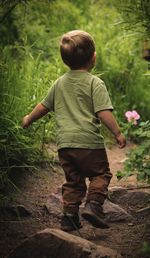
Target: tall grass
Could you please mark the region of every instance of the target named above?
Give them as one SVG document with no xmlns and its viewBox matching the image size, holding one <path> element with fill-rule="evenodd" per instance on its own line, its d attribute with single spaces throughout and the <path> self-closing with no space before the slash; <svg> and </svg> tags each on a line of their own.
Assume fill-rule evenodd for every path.
<svg viewBox="0 0 150 258">
<path fill-rule="evenodd" d="M 24 4 L 18 4 L 4 21 L 0 29 L 0 35 L 2 40 L 0 44 L 1 53 L 0 70 L 0 81 L 1 89 L 0 98 L 1 102 L 0 119 L 0 181 L 0 185 L 10 182 L 8 177 L 15 169 L 23 167 L 25 168 L 30 167 L 45 159 L 45 154 L 44 143 L 50 141 L 55 141 L 55 120 L 52 114 L 47 115 L 46 117 L 35 123 L 27 130 L 21 129 L 21 121 L 23 116 L 31 111 L 36 104 L 42 100 L 53 83 L 66 69 L 62 65 L 59 55 L 58 46 L 59 36 L 67 30 L 73 29 L 77 22 L 77 18 L 80 14 L 80 10 L 68 1 L 55 1 L 50 3 L 47 1 L 41 4 L 34 0 Z M 0 10 L 2 15 L 6 12 L 7 6 L 5 6 L 4 11 Z M 62 22 L 59 27 L 58 24 L 61 17 Z M 8 10 L 11 5 L 8 4 Z M 62 12 L 65 16 L 61 16 Z"/>
<path fill-rule="evenodd" d="M 41 61 L 42 57 L 42 52 L 36 58 L 32 56 L 32 52 L 30 48 L 12 46 L 8 46 L 3 49 L 3 58 L 1 61 L 1 93 L 0 98 L 1 102 L 0 121 L 1 126 L 0 131 L 0 180 L 2 185 L 10 184 L 10 180 L 8 178 L 14 170 L 24 168 L 30 168 L 39 162 L 43 162 L 45 150 L 44 147 L 44 143 L 48 137 L 50 141 L 54 141 L 55 137 L 55 124 L 53 118 L 49 123 L 50 115 L 36 123 L 30 128 L 27 130 L 22 130 L 21 125 L 22 117 L 29 112 L 30 112 L 35 105 L 42 100 L 51 85 L 58 75 L 59 72 L 56 64 L 50 65 L 48 63 Z M 17 59 L 19 55 L 20 59 Z"/>
</svg>

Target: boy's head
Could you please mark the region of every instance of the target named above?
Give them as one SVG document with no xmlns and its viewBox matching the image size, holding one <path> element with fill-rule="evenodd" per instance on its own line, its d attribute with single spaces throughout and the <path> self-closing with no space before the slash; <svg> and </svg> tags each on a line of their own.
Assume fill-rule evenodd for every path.
<svg viewBox="0 0 150 258">
<path fill-rule="evenodd" d="M 79 30 L 73 30 L 63 35 L 61 39 L 60 46 L 60 51 L 63 62 L 67 65 L 72 69 L 79 69 L 83 68 L 92 67 L 94 63 L 95 59 L 93 61 L 93 58 L 95 54 L 95 45 L 94 41 L 90 35 L 86 32 Z"/>
</svg>

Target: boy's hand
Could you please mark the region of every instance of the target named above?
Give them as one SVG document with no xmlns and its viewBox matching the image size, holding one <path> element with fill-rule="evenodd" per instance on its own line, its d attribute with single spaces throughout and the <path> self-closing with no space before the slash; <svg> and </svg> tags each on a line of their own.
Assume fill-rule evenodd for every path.
<svg viewBox="0 0 150 258">
<path fill-rule="evenodd" d="M 126 145 L 126 140 L 123 134 L 120 133 L 120 134 L 115 137 L 119 146 L 119 148 L 124 148 Z"/>
<path fill-rule="evenodd" d="M 117 142 L 118 143 L 120 148 L 124 148 L 126 145 L 126 140 L 124 136 L 121 132 L 119 127 L 115 118 L 110 110 L 102 110 L 104 111 L 100 111 L 96 113 L 98 117 L 104 124 L 112 133 L 115 137 Z"/>
<path fill-rule="evenodd" d="M 28 128 L 30 124 L 29 115 L 27 115 L 23 118 L 22 123 L 22 127 L 23 129 Z"/>
<path fill-rule="evenodd" d="M 44 106 L 44 105 L 40 103 L 38 104 L 37 104 L 35 108 L 34 108 L 30 114 L 25 116 L 22 121 L 22 128 L 28 128 L 30 124 L 31 124 L 35 121 L 47 114 L 49 111 L 49 109 Z"/>
</svg>

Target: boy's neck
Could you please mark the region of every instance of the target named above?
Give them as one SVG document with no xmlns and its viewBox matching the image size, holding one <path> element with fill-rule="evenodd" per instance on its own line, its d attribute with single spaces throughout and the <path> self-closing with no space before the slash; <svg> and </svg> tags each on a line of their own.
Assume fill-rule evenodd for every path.
<svg viewBox="0 0 150 258">
<path fill-rule="evenodd" d="M 71 71 L 82 71 L 80 72 L 85 71 L 90 71 L 87 69 L 71 69 Z"/>
<path fill-rule="evenodd" d="M 91 71 L 93 67 L 92 68 L 90 67 L 84 67 L 86 68 L 82 67 L 84 68 L 72 69 L 69 70 L 73 71 L 82 71 L 85 72 L 83 71 L 90 72 Z"/>
</svg>

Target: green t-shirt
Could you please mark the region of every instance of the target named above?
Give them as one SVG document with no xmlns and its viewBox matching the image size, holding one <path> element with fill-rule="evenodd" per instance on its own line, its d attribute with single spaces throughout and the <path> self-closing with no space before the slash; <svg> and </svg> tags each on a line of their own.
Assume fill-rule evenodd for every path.
<svg viewBox="0 0 150 258">
<path fill-rule="evenodd" d="M 96 115 L 96 111 L 107 110 L 112 110 L 113 109 L 110 98 L 105 85 L 103 81 L 97 77 L 85 71 L 77 70 L 70 70 L 58 79 L 50 89 L 47 95 L 41 103 L 47 108 L 51 111 L 54 111 L 55 113 L 57 128 L 57 143 L 58 149 L 65 148 L 76 148 L 97 149 L 104 148 L 104 143 L 102 135 L 100 133 L 100 122 Z"/>
</svg>

